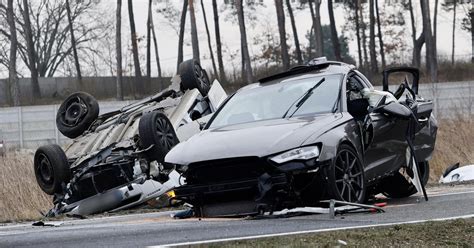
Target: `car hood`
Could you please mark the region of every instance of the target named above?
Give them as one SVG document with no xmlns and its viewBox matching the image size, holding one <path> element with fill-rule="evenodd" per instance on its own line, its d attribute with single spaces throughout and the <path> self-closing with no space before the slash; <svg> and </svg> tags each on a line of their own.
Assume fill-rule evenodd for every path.
<svg viewBox="0 0 474 248">
<path fill-rule="evenodd" d="M 184 165 L 196 162 L 236 157 L 244 157 L 253 156 L 262 157 L 284 151 L 301 146 L 310 136 L 316 137 L 331 128 L 331 124 L 342 116 L 333 113 L 307 117 L 296 117 L 288 119 L 277 119 L 253 122 L 226 126 L 204 131 L 194 136 L 188 140 L 175 146 L 166 156 L 165 162 L 170 163 Z"/>
</svg>

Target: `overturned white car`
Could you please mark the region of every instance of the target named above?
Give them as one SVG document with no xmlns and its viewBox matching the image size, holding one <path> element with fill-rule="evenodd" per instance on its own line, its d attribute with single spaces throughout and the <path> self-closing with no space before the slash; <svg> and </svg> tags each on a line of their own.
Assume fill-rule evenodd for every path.
<svg viewBox="0 0 474 248">
<path fill-rule="evenodd" d="M 210 83 L 207 74 L 195 60 L 188 60 L 181 64 L 177 75 L 173 77 L 171 85 L 164 91 L 116 111 L 99 115 L 99 107 L 97 102 L 91 95 L 81 92 L 72 94 L 63 102 L 58 111 L 56 121 L 58 130 L 67 137 L 74 139 L 64 150 L 56 144 L 39 147 L 34 156 L 34 169 L 37 181 L 43 191 L 54 196 L 54 208 L 46 215 L 51 216 L 63 213 L 86 215 L 106 211 L 128 208 L 157 197 L 180 184 L 180 177 L 178 173 L 162 164 L 164 157 L 173 146 L 200 131 L 201 127 L 227 96 L 219 82 Z"/>
</svg>

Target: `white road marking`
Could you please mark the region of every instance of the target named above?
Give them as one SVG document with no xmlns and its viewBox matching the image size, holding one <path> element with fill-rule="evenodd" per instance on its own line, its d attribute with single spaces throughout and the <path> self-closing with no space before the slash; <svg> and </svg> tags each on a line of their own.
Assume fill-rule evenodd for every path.
<svg viewBox="0 0 474 248">
<path fill-rule="evenodd" d="M 153 246 L 148 246 L 152 248 L 166 247 L 185 246 L 202 244 L 206 244 L 222 242 L 235 241 L 254 239 L 274 237 L 285 236 L 290 235 L 309 234 L 325 232 L 334 231 L 347 230 L 367 228 L 378 227 L 384 227 L 396 225 L 414 224 L 423 223 L 431 221 L 446 221 L 459 219 L 463 219 L 474 218 L 474 214 L 468 214 L 470 215 L 465 215 L 453 217 L 439 218 L 420 220 L 387 223 L 367 225 L 363 225 L 346 227 L 342 227 L 321 229 L 280 233 L 259 235 L 238 237 L 231 238 L 215 239 L 198 241 L 177 243 Z"/>
</svg>

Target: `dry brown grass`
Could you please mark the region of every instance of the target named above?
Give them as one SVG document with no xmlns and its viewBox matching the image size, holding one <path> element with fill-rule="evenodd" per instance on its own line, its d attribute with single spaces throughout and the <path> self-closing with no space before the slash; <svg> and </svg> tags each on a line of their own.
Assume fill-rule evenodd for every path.
<svg viewBox="0 0 474 248">
<path fill-rule="evenodd" d="M 45 211 L 52 207 L 51 197 L 42 192 L 37 183 L 34 175 L 33 166 L 33 154 L 29 153 L 19 153 L 9 152 L 6 157 L 0 157 L 0 222 L 7 222 L 21 220 L 37 219 L 41 216 L 39 211 Z"/>
<path fill-rule="evenodd" d="M 460 117 L 457 119 L 443 119 L 438 122 L 439 126 L 434 154 L 432 159 L 430 162 L 430 180 L 433 182 L 437 182 L 446 168 L 451 165 L 458 162 L 462 165 L 470 164 L 474 164 L 474 118 L 466 118 Z"/>
<path fill-rule="evenodd" d="M 33 153 L 15 153 L 9 152 L 6 157 L 0 157 L 0 222 L 36 219 L 40 217 L 39 210 L 45 211 L 52 207 L 51 197 L 43 193 L 37 185 L 32 166 L 33 162 Z M 440 176 L 449 165 L 459 162 L 463 165 L 471 163 L 474 163 L 474 119 L 466 119 L 460 118 L 456 120 L 440 120 L 436 145 L 434 156 L 430 163 L 431 169 L 431 174 L 430 181 L 437 182 Z"/>
</svg>

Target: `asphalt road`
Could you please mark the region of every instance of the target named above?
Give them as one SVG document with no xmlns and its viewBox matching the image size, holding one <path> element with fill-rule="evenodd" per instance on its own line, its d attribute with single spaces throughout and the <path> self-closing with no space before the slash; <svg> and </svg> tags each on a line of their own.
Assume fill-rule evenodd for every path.
<svg viewBox="0 0 474 248">
<path fill-rule="evenodd" d="M 435 187 L 428 188 L 429 201 L 425 202 L 421 196 L 413 196 L 409 198 L 397 200 L 389 200 L 385 213 L 373 214 L 351 214 L 330 219 L 327 214 L 311 215 L 280 219 L 262 219 L 258 220 L 238 219 L 195 219 L 175 220 L 170 217 L 171 212 L 163 212 L 96 218 L 81 220 L 56 221 L 50 223 L 61 224 L 56 227 L 34 227 L 30 223 L 0 226 L 0 247 L 50 247 L 55 246 L 66 247 L 138 247 L 173 244 L 187 242 L 204 241 L 232 238 L 243 238 L 251 236 L 268 235 L 275 235 L 287 233 L 319 231 L 334 228 L 359 227 L 377 225 L 387 225 L 391 223 L 409 222 L 458 217 L 474 217 L 474 184 L 463 185 Z"/>
</svg>

